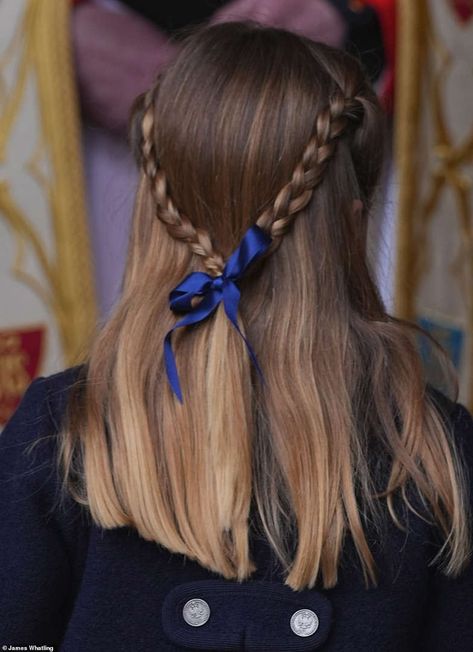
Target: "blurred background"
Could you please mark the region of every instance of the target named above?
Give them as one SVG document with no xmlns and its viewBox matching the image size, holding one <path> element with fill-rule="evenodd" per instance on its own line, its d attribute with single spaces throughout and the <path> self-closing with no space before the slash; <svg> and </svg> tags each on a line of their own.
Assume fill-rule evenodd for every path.
<svg viewBox="0 0 473 652">
<path fill-rule="evenodd" d="M 0 0 L 0 427 L 7 421 L 33 377 L 51 374 L 77 362 L 96 325 L 106 319 L 120 291 L 137 174 L 127 146 L 127 121 L 131 104 L 178 49 L 185 30 L 196 24 L 248 19 L 290 30 L 347 50 L 360 58 L 389 115 L 390 141 L 386 172 L 370 228 L 368 253 L 389 313 L 418 322 L 436 337 L 447 350 L 460 376 L 460 401 L 473 408 L 473 0 L 123 0 Z M 425 342 L 418 343 L 432 377 L 437 373 Z"/>
</svg>

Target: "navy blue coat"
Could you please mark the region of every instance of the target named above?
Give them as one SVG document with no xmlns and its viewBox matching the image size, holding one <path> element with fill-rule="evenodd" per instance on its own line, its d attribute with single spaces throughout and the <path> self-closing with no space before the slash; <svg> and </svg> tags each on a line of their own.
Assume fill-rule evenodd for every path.
<svg viewBox="0 0 473 652">
<path fill-rule="evenodd" d="M 240 650 L 286 652 L 303 650 L 397 652 L 421 651 L 464 652 L 473 650 L 473 571 L 471 563 L 458 579 L 448 579 L 427 564 L 435 552 L 438 538 L 423 520 L 411 514 L 408 534 L 390 525 L 385 541 L 369 540 L 380 572 L 379 586 L 366 590 L 350 537 L 345 546 L 339 582 L 335 588 L 295 592 L 282 583 L 281 570 L 264 540 L 253 536 L 250 546 L 258 569 L 250 581 L 241 583 L 225 580 L 191 560 L 141 538 L 129 527 L 105 531 L 91 523 L 85 510 L 69 498 L 62 510 L 53 507 L 59 486 L 55 463 L 55 434 L 62 415 L 68 386 L 74 381 L 78 366 L 56 374 L 34 380 L 0 438 L 0 646 L 45 646 L 65 652 L 162 652 L 180 650 Z M 473 417 L 462 404 L 443 400 L 469 470 L 473 471 Z M 35 442 L 29 455 L 25 449 Z"/>
</svg>

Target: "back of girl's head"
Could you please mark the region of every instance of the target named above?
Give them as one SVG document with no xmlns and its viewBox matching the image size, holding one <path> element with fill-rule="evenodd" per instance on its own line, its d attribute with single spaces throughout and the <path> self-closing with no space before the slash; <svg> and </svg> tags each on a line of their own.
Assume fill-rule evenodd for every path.
<svg viewBox="0 0 473 652">
<path fill-rule="evenodd" d="M 103 526 L 133 525 L 142 536 L 188 556 L 228 578 L 246 579 L 254 568 L 249 549 L 249 526 L 258 523 L 287 572 L 286 583 L 295 588 L 312 587 L 320 575 L 326 587 L 335 585 L 345 531 L 351 532 L 367 580 L 375 581 L 375 563 L 364 532 L 367 523 L 381 523 L 383 496 L 394 521 L 393 497 L 412 481 L 445 534 L 451 532 L 447 572 L 458 572 L 468 543 L 461 519 L 461 470 L 441 421 L 428 398 L 412 326 L 386 314 L 366 261 L 367 220 L 382 165 L 384 122 L 380 106 L 357 61 L 345 53 L 281 30 L 245 23 L 230 23 L 198 29 L 183 42 L 179 55 L 137 101 L 131 123 L 131 144 L 141 170 L 122 296 L 109 320 L 96 336 L 85 366 L 87 384 L 82 401 L 72 402 L 62 451 L 66 478 L 70 475 L 73 447 L 82 439 L 82 469 L 73 489 L 77 499 L 87 503 L 94 519 Z M 217 277 L 247 229 L 256 223 L 271 239 L 270 248 L 242 279 L 239 321 L 257 356 L 265 378 L 264 386 L 256 377 L 241 337 L 229 322 L 221 305 L 205 321 L 175 332 L 174 347 L 184 398 L 183 405 L 176 400 L 164 374 L 163 339 L 177 319 L 169 309 L 169 293 L 187 274 L 200 270 Z M 447 474 L 441 456 L 452 461 Z"/>
<path fill-rule="evenodd" d="M 268 228 L 278 219 L 272 234 L 279 245 L 280 236 L 289 231 L 297 213 L 309 203 L 315 186 L 329 186 L 324 194 L 335 197 L 349 214 L 354 198 L 361 198 L 367 207 L 379 175 L 383 142 L 382 115 L 375 94 L 368 84 L 357 61 L 344 53 L 285 31 L 241 23 L 229 23 L 199 30 L 187 40 L 176 59 L 142 99 L 132 126 L 133 147 L 153 185 L 158 167 L 165 173 L 168 191 L 179 210 L 190 218 L 194 227 L 204 229 L 211 234 L 215 251 L 226 256 L 235 247 L 246 228 L 257 220 Z M 154 189 L 161 201 L 167 201 L 158 194 L 164 186 Z M 202 254 L 202 265 L 207 266 L 206 256 Z"/>
<path fill-rule="evenodd" d="M 322 158 L 338 158 L 345 175 L 352 173 L 345 195 L 352 189 L 368 198 L 378 177 L 382 139 L 379 106 L 356 61 L 344 53 L 281 30 L 231 23 L 205 29 L 188 40 L 178 57 L 144 99 L 152 109 L 156 123 L 155 129 L 146 134 L 156 147 L 151 158 L 159 157 L 180 208 L 192 216 L 193 224 L 210 229 L 221 246 L 229 250 L 242 232 L 290 179 L 310 139 L 316 134 L 327 149 Z M 332 151 L 330 145 L 341 135 L 339 152 Z M 305 185 L 311 186 L 316 179 L 307 179 Z M 315 167 L 313 155 L 310 164 Z"/>
</svg>

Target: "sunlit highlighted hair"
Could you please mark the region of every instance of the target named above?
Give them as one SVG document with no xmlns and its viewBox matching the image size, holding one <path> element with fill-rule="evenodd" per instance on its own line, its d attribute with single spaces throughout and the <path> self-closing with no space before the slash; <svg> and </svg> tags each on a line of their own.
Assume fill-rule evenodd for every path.
<svg viewBox="0 0 473 652">
<path fill-rule="evenodd" d="M 286 571 L 286 583 L 295 589 L 314 586 L 319 577 L 324 587 L 334 587 L 346 533 L 352 537 L 367 583 L 376 583 L 376 564 L 367 539 L 367 527 L 380 527 L 385 514 L 404 527 L 393 505 L 397 495 L 411 510 L 423 507 L 445 537 L 445 572 L 454 575 L 464 566 L 469 548 L 462 468 L 445 426 L 428 391 L 416 345 L 417 327 L 387 314 L 370 272 L 366 251 L 368 216 L 381 171 L 384 134 L 382 111 L 357 62 L 347 54 L 287 32 L 240 22 L 198 29 L 183 42 L 179 54 L 136 105 L 131 126 L 132 146 L 141 169 L 122 295 L 109 319 L 98 331 L 84 365 L 84 377 L 72 393 L 60 451 L 65 483 L 101 527 L 133 526 L 142 537 L 183 554 L 227 578 L 248 579 L 255 567 L 249 549 L 249 525 L 257 523 Z M 164 371 L 162 341 L 176 320 L 168 305 L 169 290 L 192 271 L 221 272 L 227 258 L 251 224 L 256 224 L 272 237 L 271 248 L 241 282 L 239 325 L 251 342 L 266 378 L 265 389 L 257 382 L 242 340 L 220 307 L 203 323 L 179 329 L 173 343 L 185 400 L 182 406 L 169 388 Z M 353 212 L 353 199 L 362 200 L 363 210 Z"/>
</svg>

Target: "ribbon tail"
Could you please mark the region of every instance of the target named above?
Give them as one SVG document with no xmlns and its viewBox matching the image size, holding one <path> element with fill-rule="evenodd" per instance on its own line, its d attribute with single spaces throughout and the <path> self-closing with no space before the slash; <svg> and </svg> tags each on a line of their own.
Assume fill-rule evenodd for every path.
<svg viewBox="0 0 473 652">
<path fill-rule="evenodd" d="M 214 311 L 221 299 L 221 291 L 212 291 L 209 295 L 205 297 L 196 309 L 192 313 L 188 313 L 184 318 L 177 322 L 164 338 L 164 358 L 168 379 L 173 390 L 180 402 L 183 403 L 182 393 L 180 385 L 176 363 L 171 344 L 171 337 L 174 330 L 180 327 L 192 325 L 202 321 Z"/>
<path fill-rule="evenodd" d="M 233 282 L 229 282 L 224 289 L 223 296 L 224 308 L 227 315 L 232 324 L 244 341 L 248 352 L 263 384 L 265 384 L 264 376 L 254 352 L 249 342 L 241 330 L 238 324 L 237 318 L 239 301 L 240 297 L 240 292 L 237 286 Z"/>
<path fill-rule="evenodd" d="M 231 320 L 232 324 L 235 328 L 244 341 L 246 345 L 247 350 L 254 365 L 263 384 L 265 384 L 264 376 L 257 359 L 256 355 L 253 350 L 249 342 L 245 336 L 241 331 L 237 323 Z"/>
<path fill-rule="evenodd" d="M 182 393 L 179 380 L 178 373 L 174 356 L 172 349 L 171 340 L 172 333 L 174 329 L 171 329 L 167 334 L 164 341 L 164 357 L 167 376 L 172 389 L 181 404 L 183 403 Z"/>
</svg>

